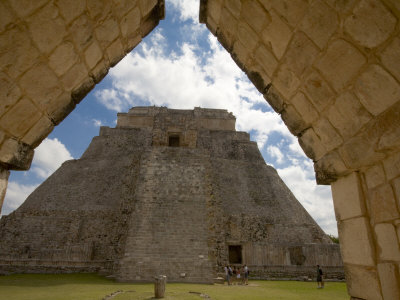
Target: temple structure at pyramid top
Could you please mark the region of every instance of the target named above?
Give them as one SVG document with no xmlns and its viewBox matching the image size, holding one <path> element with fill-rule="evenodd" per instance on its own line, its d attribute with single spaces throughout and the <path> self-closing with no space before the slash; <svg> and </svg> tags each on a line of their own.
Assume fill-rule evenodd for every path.
<svg viewBox="0 0 400 300">
<path fill-rule="evenodd" d="M 328 278 L 344 278 L 339 246 L 333 243 L 301 205 L 281 179 L 273 167 L 266 165 L 255 142 L 250 141 L 249 133 L 235 131 L 235 117 L 226 110 L 197 108 L 193 110 L 179 110 L 162 107 L 134 107 L 127 113 L 119 113 L 116 128 L 101 127 L 99 136 L 95 137 L 80 159 L 67 161 L 29 196 L 19 209 L 0 220 L 0 273 L 25 272 L 96 272 L 113 275 L 120 281 L 152 281 L 155 275 L 167 275 L 169 281 L 194 282 L 211 282 L 226 265 L 248 265 L 252 276 L 258 278 L 297 278 L 301 276 L 314 276 L 316 264 L 322 265 Z"/>
</svg>

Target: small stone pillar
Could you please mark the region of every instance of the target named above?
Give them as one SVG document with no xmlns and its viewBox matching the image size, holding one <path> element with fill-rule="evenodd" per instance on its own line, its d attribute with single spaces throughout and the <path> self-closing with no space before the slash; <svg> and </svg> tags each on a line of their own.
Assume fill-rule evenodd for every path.
<svg viewBox="0 0 400 300">
<path fill-rule="evenodd" d="M 154 288 L 155 292 L 155 298 L 164 298 L 165 294 L 165 290 L 166 280 L 167 277 L 164 275 L 160 275 L 156 277 L 155 278 L 155 284 Z"/>
<path fill-rule="evenodd" d="M 1 214 L 2 207 L 6 192 L 8 183 L 8 179 L 10 174 L 10 171 L 1 167 L 0 168 L 0 212 Z"/>
</svg>

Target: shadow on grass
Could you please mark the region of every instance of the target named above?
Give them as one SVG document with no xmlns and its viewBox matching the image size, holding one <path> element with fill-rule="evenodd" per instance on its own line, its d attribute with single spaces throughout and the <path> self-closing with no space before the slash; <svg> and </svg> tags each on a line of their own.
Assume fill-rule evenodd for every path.
<svg viewBox="0 0 400 300">
<path fill-rule="evenodd" d="M 104 286 L 109 285 L 114 285 L 117 283 L 113 280 L 93 273 L 73 273 L 71 274 L 18 274 L 6 275 L 0 276 L 0 286 L 37 287 L 55 286 L 71 284 L 76 285 L 84 285 L 88 284 L 93 285 L 100 285 Z M 131 283 L 118 283 L 118 285 L 131 285 Z"/>
</svg>

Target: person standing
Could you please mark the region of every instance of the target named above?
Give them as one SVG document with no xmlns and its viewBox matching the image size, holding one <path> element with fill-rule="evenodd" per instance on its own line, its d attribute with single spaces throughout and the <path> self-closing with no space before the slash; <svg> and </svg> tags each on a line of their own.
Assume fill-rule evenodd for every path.
<svg viewBox="0 0 400 300">
<path fill-rule="evenodd" d="M 323 273 L 323 272 L 319 265 L 317 265 L 317 283 L 318 287 L 316 288 L 324 288 Z"/>
<path fill-rule="evenodd" d="M 231 285 L 231 278 L 233 274 L 233 272 L 231 266 L 228 265 L 228 285 Z"/>
<path fill-rule="evenodd" d="M 245 285 L 248 285 L 248 280 L 249 270 L 247 266 L 248 265 L 244 265 L 244 281 Z"/>
<path fill-rule="evenodd" d="M 228 285 L 231 284 L 229 282 L 230 278 L 229 273 L 228 266 L 227 264 L 224 268 L 226 281 L 227 281 Z"/>
</svg>

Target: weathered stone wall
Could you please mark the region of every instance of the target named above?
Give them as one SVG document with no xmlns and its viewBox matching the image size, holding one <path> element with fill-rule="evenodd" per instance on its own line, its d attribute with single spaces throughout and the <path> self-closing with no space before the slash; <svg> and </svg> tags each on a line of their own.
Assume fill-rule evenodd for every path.
<svg viewBox="0 0 400 300">
<path fill-rule="evenodd" d="M 333 184 L 333 195 L 350 295 L 363 299 L 400 299 L 399 256 L 399 216 L 398 167 L 395 167 L 400 151 L 400 116 L 399 29 L 400 5 L 394 0 L 312 1 L 270 0 L 249 1 L 202 0 L 200 10 L 200 19 L 219 40 L 283 120 L 293 134 L 298 137 L 299 142 L 307 156 L 313 159 L 318 184 Z"/>
<path fill-rule="evenodd" d="M 132 199 L 131 190 L 137 179 L 137 165 L 140 161 L 143 149 L 151 145 L 151 131 L 144 129 L 123 129 L 114 130 L 102 127 L 99 136 L 94 139 L 80 160 L 67 161 L 51 176 L 30 195 L 17 211 L 7 216 L 3 216 L 0 222 L 0 258 L 3 272 L 11 271 L 14 265 L 14 271 L 37 272 L 44 270 L 59 272 L 63 269 L 71 271 L 100 271 L 111 274 L 114 267 L 114 261 L 122 255 L 127 229 L 127 222 L 130 216 Z"/>
</svg>

